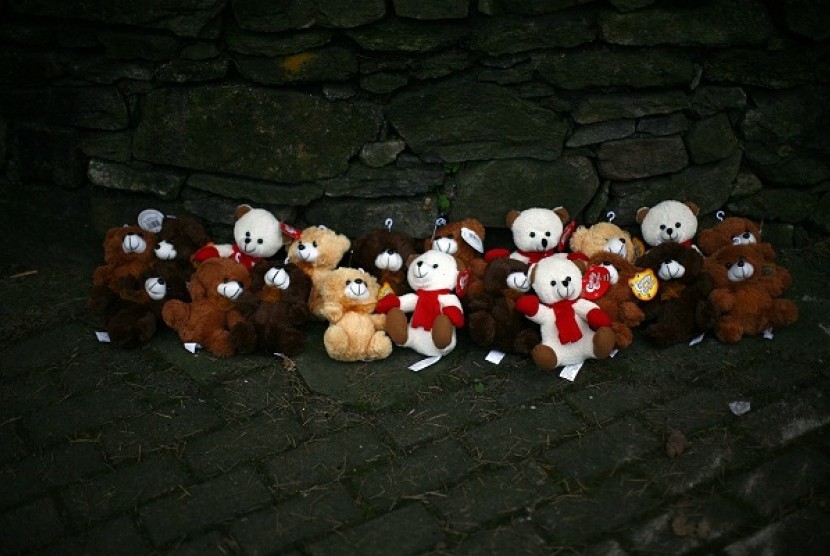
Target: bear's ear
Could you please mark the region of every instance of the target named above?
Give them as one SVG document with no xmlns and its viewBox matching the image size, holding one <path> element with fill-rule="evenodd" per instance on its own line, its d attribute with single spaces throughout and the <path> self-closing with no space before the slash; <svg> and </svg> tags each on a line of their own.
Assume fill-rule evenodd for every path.
<svg viewBox="0 0 830 556">
<path fill-rule="evenodd" d="M 554 209 L 554 213 L 558 215 L 563 224 L 567 223 L 570 219 L 570 216 L 566 208 L 560 206 Z"/>
<path fill-rule="evenodd" d="M 236 208 L 235 213 L 235 219 L 238 220 L 247 213 L 252 210 L 251 206 L 247 204 L 241 204 Z"/>
<path fill-rule="evenodd" d="M 537 264 L 534 263 L 529 269 L 528 275 L 529 283 L 533 284 L 536 274 Z"/>
<path fill-rule="evenodd" d="M 646 216 L 649 211 L 649 207 L 642 207 L 637 210 L 636 216 L 636 220 L 638 224 L 642 224 L 642 223 Z"/>
<path fill-rule="evenodd" d="M 586 260 L 581 258 L 575 258 L 577 259 L 572 259 L 572 262 L 579 268 L 580 272 L 584 275 L 588 268 L 589 264 L 590 263 Z"/>
<path fill-rule="evenodd" d="M 696 217 L 699 213 L 699 209 L 698 205 L 693 202 L 689 201 L 688 201 L 684 203 L 690 210 Z"/>
<path fill-rule="evenodd" d="M 516 210 L 511 210 L 507 213 L 506 218 L 506 224 L 508 228 L 512 228 L 513 224 L 520 214 L 520 211 Z"/>
</svg>

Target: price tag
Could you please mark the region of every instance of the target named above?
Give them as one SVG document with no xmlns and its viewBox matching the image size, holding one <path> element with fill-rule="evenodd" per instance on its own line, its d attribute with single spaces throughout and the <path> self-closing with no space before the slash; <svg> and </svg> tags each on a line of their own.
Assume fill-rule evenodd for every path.
<svg viewBox="0 0 830 556">
<path fill-rule="evenodd" d="M 439 361 L 443 357 L 439 355 L 438 356 L 434 356 L 423 359 L 407 367 L 414 372 L 418 372 L 428 367 L 433 365 Z"/>
</svg>

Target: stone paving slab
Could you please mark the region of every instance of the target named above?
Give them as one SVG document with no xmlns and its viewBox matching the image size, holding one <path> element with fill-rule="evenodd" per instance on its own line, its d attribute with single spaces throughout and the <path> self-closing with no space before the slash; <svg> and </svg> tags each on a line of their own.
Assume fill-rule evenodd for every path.
<svg viewBox="0 0 830 556">
<path fill-rule="evenodd" d="M 92 241 L 94 248 L 49 247 L 47 260 L 28 252 L 13 253 L 2 262 L 0 338 L 0 554 L 276 554 L 298 556 L 341 554 L 693 554 L 825 554 L 830 543 L 830 297 L 826 284 L 830 265 L 830 243 L 784 251 L 779 258 L 795 277 L 789 295 L 801 308 L 800 321 L 769 339 L 750 338 L 729 347 L 708 336 L 700 345 L 654 349 L 637 332 L 633 346 L 609 360 L 587 362 L 573 383 L 538 370 L 526 359 L 512 354 L 496 367 L 461 334 L 456 352 L 417 374 L 406 368 L 421 356 L 402 349 L 383 362 L 346 364 L 331 362 L 318 342 L 323 324 L 310 324 L 308 350 L 291 360 L 261 354 L 218 359 L 203 352 L 187 353 L 171 332 L 162 330 L 147 346 L 123 351 L 95 341 L 96 321 L 84 304 L 93 267 L 99 264 L 100 238 L 78 220 L 85 212 L 77 208 L 57 223 L 49 241 Z M 685 451 L 671 458 L 665 444 L 674 430 L 689 440 Z M 69 194 L 51 189 L 40 201 L 60 207 Z M 28 201 L 16 198 L 6 204 L 33 218 Z M 733 414 L 728 403 L 739 400 L 751 403 L 747 414 Z"/>
</svg>

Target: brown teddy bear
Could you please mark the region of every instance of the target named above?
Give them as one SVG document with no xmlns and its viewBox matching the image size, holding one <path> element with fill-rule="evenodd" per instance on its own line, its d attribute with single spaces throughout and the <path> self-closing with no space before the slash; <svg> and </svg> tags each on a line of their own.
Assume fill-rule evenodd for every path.
<svg viewBox="0 0 830 556">
<path fill-rule="evenodd" d="M 524 294 L 509 287 L 506 282 L 508 276 L 515 272 L 525 272 L 528 267 L 525 263 L 509 258 L 500 258 L 492 261 L 487 265 L 482 281 L 482 291 L 470 293 L 465 300 L 465 310 L 469 315 L 467 327 L 471 339 L 479 346 L 497 350 L 505 353 L 530 354 L 534 347 L 541 342 L 539 327 L 515 309 L 516 301 Z"/>
<path fill-rule="evenodd" d="M 640 302 L 628 282 L 642 270 L 619 254 L 603 251 L 594 254 L 589 260 L 589 264 L 604 267 L 608 272 L 609 286 L 601 296 L 594 300 L 598 306 L 608 314 L 612 321 L 611 327 L 615 336 L 615 347 L 619 349 L 627 348 L 633 342 L 633 334 L 632 329 L 640 325 L 645 320 L 645 315 L 640 306 Z"/>
<path fill-rule="evenodd" d="M 761 231 L 759 226 L 751 220 L 746 218 L 733 216 L 725 218 L 713 226 L 700 231 L 698 235 L 698 246 L 703 254 L 708 257 L 723 247 L 742 244 L 756 244 L 760 245 L 766 260 L 771 261 L 776 257 L 774 250 L 769 243 L 761 242 Z"/>
<path fill-rule="evenodd" d="M 730 343 L 738 342 L 744 335 L 759 335 L 769 328 L 790 325 L 798 319 L 798 308 L 790 299 L 777 299 L 792 282 L 787 269 L 768 261 L 763 247 L 758 244 L 740 244 L 723 247 L 707 258 L 704 264 L 704 270 L 714 283 L 714 288 L 708 296 L 708 309 L 704 313 L 711 317 L 710 323 L 718 340 Z"/>
<path fill-rule="evenodd" d="M 670 240 L 650 248 L 637 262 L 637 266 L 651 270 L 659 283 L 659 287 L 654 298 L 641 304 L 645 316 L 646 334 L 655 345 L 662 347 L 691 340 L 705 331 L 704 327 L 699 318 L 701 309 L 713 287 L 712 278 L 703 271 L 703 255 L 696 249 Z"/>
<path fill-rule="evenodd" d="M 574 231 L 570 238 L 570 247 L 572 252 L 582 253 L 591 259 L 596 254 L 604 252 L 612 253 L 622 257 L 632 264 L 645 252 L 644 244 L 637 238 L 633 238 L 631 234 L 609 221 L 601 221 L 589 227 L 579 225 Z"/>
<path fill-rule="evenodd" d="M 157 240 L 156 234 L 135 225 L 111 228 L 107 232 L 103 243 L 105 264 L 96 268 L 93 273 L 93 288 L 103 286 L 117 292 L 131 292 L 126 294 L 121 297 L 132 298 L 137 301 L 141 300 L 143 284 L 139 284 L 139 279 L 156 261 L 154 254 L 154 248 Z"/>
<path fill-rule="evenodd" d="M 424 251 L 434 249 L 452 255 L 456 260 L 459 272 L 468 272 L 466 282 L 458 292 L 462 298 L 468 293 L 474 293 L 482 290 L 483 286 L 481 282 L 487 265 L 482 256 L 484 251 L 483 244 L 485 237 L 485 228 L 481 222 L 473 218 L 469 218 L 464 220 L 447 223 L 437 228 L 432 237 L 424 240 Z"/>
<path fill-rule="evenodd" d="M 246 266 L 238 263 L 231 258 L 216 257 L 204 260 L 191 278 L 189 285 L 191 303 L 178 300 L 165 301 L 162 311 L 162 318 L 167 325 L 177 332 L 183 343 L 195 342 L 217 357 L 227 357 L 237 352 L 248 352 L 254 350 L 256 339 L 252 324 L 246 321 L 234 302 L 245 289 L 250 287 L 250 277 Z"/>
<path fill-rule="evenodd" d="M 350 249 L 351 243 L 347 237 L 323 226 L 311 226 L 302 230 L 300 237 L 291 243 L 288 249 L 288 261 L 292 262 L 311 278 L 312 286 L 308 301 L 310 310 L 315 317 L 325 320 L 321 312 L 322 299 L 319 294 L 319 285 L 324 275 L 336 268 L 342 258 Z"/>
<path fill-rule="evenodd" d="M 320 312 L 330 324 L 324 334 L 324 345 L 329 357 L 339 361 L 356 361 L 384 359 L 390 355 L 393 349 L 391 341 L 384 331 L 386 316 L 373 313 L 377 303 L 379 288 L 377 280 L 370 274 L 362 270 L 346 267 L 342 267 L 327 273 L 321 280 L 318 287 L 322 302 Z"/>
<path fill-rule="evenodd" d="M 238 309 L 252 324 L 256 334 L 256 350 L 266 354 L 281 353 L 287 356 L 292 356 L 302 352 L 305 342 L 305 333 L 299 328 L 310 319 L 308 302 L 311 286 L 311 278 L 292 263 L 276 263 L 262 260 L 251 269 L 251 288 L 242 292 L 237 302 Z"/>
<path fill-rule="evenodd" d="M 381 228 L 372 231 L 354 241 L 352 249 L 353 253 L 350 265 L 356 268 L 362 268 L 374 276 L 381 285 L 380 298 L 391 292 L 397 295 L 402 295 L 410 291 L 406 277 L 406 263 L 410 258 L 418 253 L 415 239 L 406 234 L 386 228 Z"/>
</svg>

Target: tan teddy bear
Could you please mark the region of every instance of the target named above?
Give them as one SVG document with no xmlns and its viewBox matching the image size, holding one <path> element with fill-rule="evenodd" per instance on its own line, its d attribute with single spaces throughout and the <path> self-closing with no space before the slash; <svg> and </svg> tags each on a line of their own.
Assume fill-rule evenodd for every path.
<svg viewBox="0 0 830 556">
<path fill-rule="evenodd" d="M 288 250 L 288 260 L 293 263 L 309 276 L 313 282 L 309 298 L 309 308 L 312 314 L 318 318 L 325 319 L 321 311 L 322 301 L 319 292 L 321 281 L 326 274 L 336 268 L 342 258 L 351 246 L 350 240 L 345 236 L 323 226 L 311 226 L 303 230 L 300 237 L 291 244 Z"/>
<path fill-rule="evenodd" d="M 622 257 L 632 264 L 645 252 L 644 244 L 638 238 L 633 238 L 631 234 L 609 221 L 600 221 L 589 227 L 579 226 L 574 232 L 570 239 L 570 247 L 572 251 L 582 253 L 591 258 L 597 254 L 603 252 L 613 253 Z"/>
<path fill-rule="evenodd" d="M 373 313 L 378 300 L 379 284 L 373 276 L 362 270 L 346 267 L 342 267 L 326 273 L 319 285 L 319 292 L 321 300 L 320 314 L 330 323 L 324 335 L 324 345 L 329 357 L 339 361 L 356 361 L 384 359 L 390 355 L 393 349 L 391 341 L 384 331 L 386 316 Z"/>
</svg>

